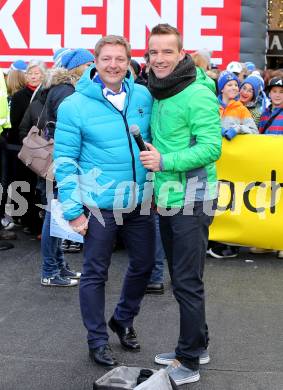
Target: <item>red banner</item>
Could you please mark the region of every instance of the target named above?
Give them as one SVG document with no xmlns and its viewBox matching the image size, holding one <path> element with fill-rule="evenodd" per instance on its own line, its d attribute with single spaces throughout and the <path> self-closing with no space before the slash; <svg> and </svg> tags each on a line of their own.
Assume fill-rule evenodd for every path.
<svg viewBox="0 0 283 390">
<path fill-rule="evenodd" d="M 77 48 L 82 47 L 92 50 L 97 40 L 107 34 L 123 35 L 129 39 L 132 47 L 132 56 L 141 59 L 146 49 L 147 39 L 149 32 L 153 26 L 159 23 L 168 23 L 177 27 L 183 35 L 185 49 L 190 52 L 200 49 L 207 49 L 213 52 L 213 62 L 224 68 L 231 60 L 239 60 L 240 53 L 241 0 L 204 0 L 200 1 L 190 0 L 0 0 L 0 67 L 7 68 L 14 60 L 21 59 L 28 61 L 32 58 L 39 58 L 51 64 L 54 49 L 61 47 Z"/>
</svg>

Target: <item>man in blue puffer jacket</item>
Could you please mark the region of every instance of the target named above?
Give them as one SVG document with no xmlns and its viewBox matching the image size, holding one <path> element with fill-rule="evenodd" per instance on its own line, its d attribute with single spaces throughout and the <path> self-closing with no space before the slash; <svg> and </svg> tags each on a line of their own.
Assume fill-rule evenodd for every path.
<svg viewBox="0 0 283 390">
<path fill-rule="evenodd" d="M 147 176 L 147 171 L 140 162 L 138 147 L 129 131 L 130 125 L 138 125 L 144 139 L 149 141 L 149 125 L 152 103 L 151 95 L 145 87 L 135 84 L 128 69 L 130 58 L 130 46 L 124 38 L 116 36 L 107 36 L 98 41 L 95 48 L 96 64 L 87 69 L 77 85 L 75 93 L 65 99 L 59 108 L 55 133 L 55 174 L 65 218 L 74 230 L 85 236 L 83 269 L 80 285 L 80 302 L 83 321 L 88 333 L 88 342 L 90 358 L 99 364 L 110 366 L 117 364 L 108 343 L 108 336 L 104 314 L 105 302 L 105 288 L 114 240 L 120 228 L 130 259 L 124 282 L 120 299 L 108 325 L 118 336 L 123 347 L 130 351 L 138 351 L 140 347 L 133 325 L 134 318 L 138 313 L 154 262 L 155 234 L 154 220 L 151 212 L 140 212 L 143 204 L 150 200 L 152 191 Z M 90 219 L 86 216 L 90 212 Z"/>
</svg>

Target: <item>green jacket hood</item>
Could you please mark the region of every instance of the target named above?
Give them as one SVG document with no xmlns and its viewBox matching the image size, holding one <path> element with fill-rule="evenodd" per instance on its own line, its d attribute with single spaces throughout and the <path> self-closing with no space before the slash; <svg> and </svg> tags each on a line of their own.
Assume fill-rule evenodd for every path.
<svg viewBox="0 0 283 390">
<path fill-rule="evenodd" d="M 204 85 L 210 89 L 215 95 L 216 93 L 216 86 L 214 81 L 207 75 L 203 69 L 197 66 L 196 67 L 197 73 L 196 82 L 200 83 L 200 84 Z"/>
</svg>

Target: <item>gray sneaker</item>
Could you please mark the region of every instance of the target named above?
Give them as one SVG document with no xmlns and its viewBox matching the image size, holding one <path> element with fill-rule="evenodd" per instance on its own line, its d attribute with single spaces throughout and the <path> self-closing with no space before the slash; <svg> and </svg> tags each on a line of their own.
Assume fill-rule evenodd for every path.
<svg viewBox="0 0 283 390">
<path fill-rule="evenodd" d="M 5 230 L 9 230 L 13 229 L 15 225 L 12 218 L 10 217 L 5 217 L 1 219 L 1 224 Z"/>
<path fill-rule="evenodd" d="M 156 355 L 155 358 L 155 363 L 163 365 L 169 365 L 173 363 L 173 362 L 176 358 L 175 352 L 168 352 L 170 353 L 165 353 Z M 202 353 L 199 358 L 199 364 L 202 365 L 206 364 L 210 362 L 210 359 L 208 349 L 205 349 Z"/>
<path fill-rule="evenodd" d="M 199 381 L 200 377 L 199 370 L 192 370 L 182 365 L 179 361 L 175 360 L 172 365 L 168 366 L 166 369 L 166 371 L 176 384 L 177 385 L 181 385 L 189 383 L 191 383 Z"/>
</svg>

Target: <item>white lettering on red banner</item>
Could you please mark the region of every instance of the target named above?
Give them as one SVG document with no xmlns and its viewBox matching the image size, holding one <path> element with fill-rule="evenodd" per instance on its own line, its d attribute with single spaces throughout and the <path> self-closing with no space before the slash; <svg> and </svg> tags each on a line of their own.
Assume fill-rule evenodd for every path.
<svg viewBox="0 0 283 390">
<path fill-rule="evenodd" d="M 230 60 L 239 60 L 240 42 L 240 28 L 241 0 L 230 2 L 222 0 L 81 0 L 0 0 L 0 67 L 6 67 L 12 62 L 20 58 L 28 61 L 32 58 L 37 58 L 48 62 L 52 62 L 53 49 L 61 47 L 94 49 L 95 44 L 103 35 L 110 34 L 122 35 L 128 38 L 131 44 L 133 57 L 141 58 L 146 50 L 149 31 L 158 23 L 168 23 L 178 28 L 183 35 L 184 47 L 186 51 L 195 51 L 199 49 L 207 49 L 213 52 L 214 62 L 225 66 Z"/>
</svg>

